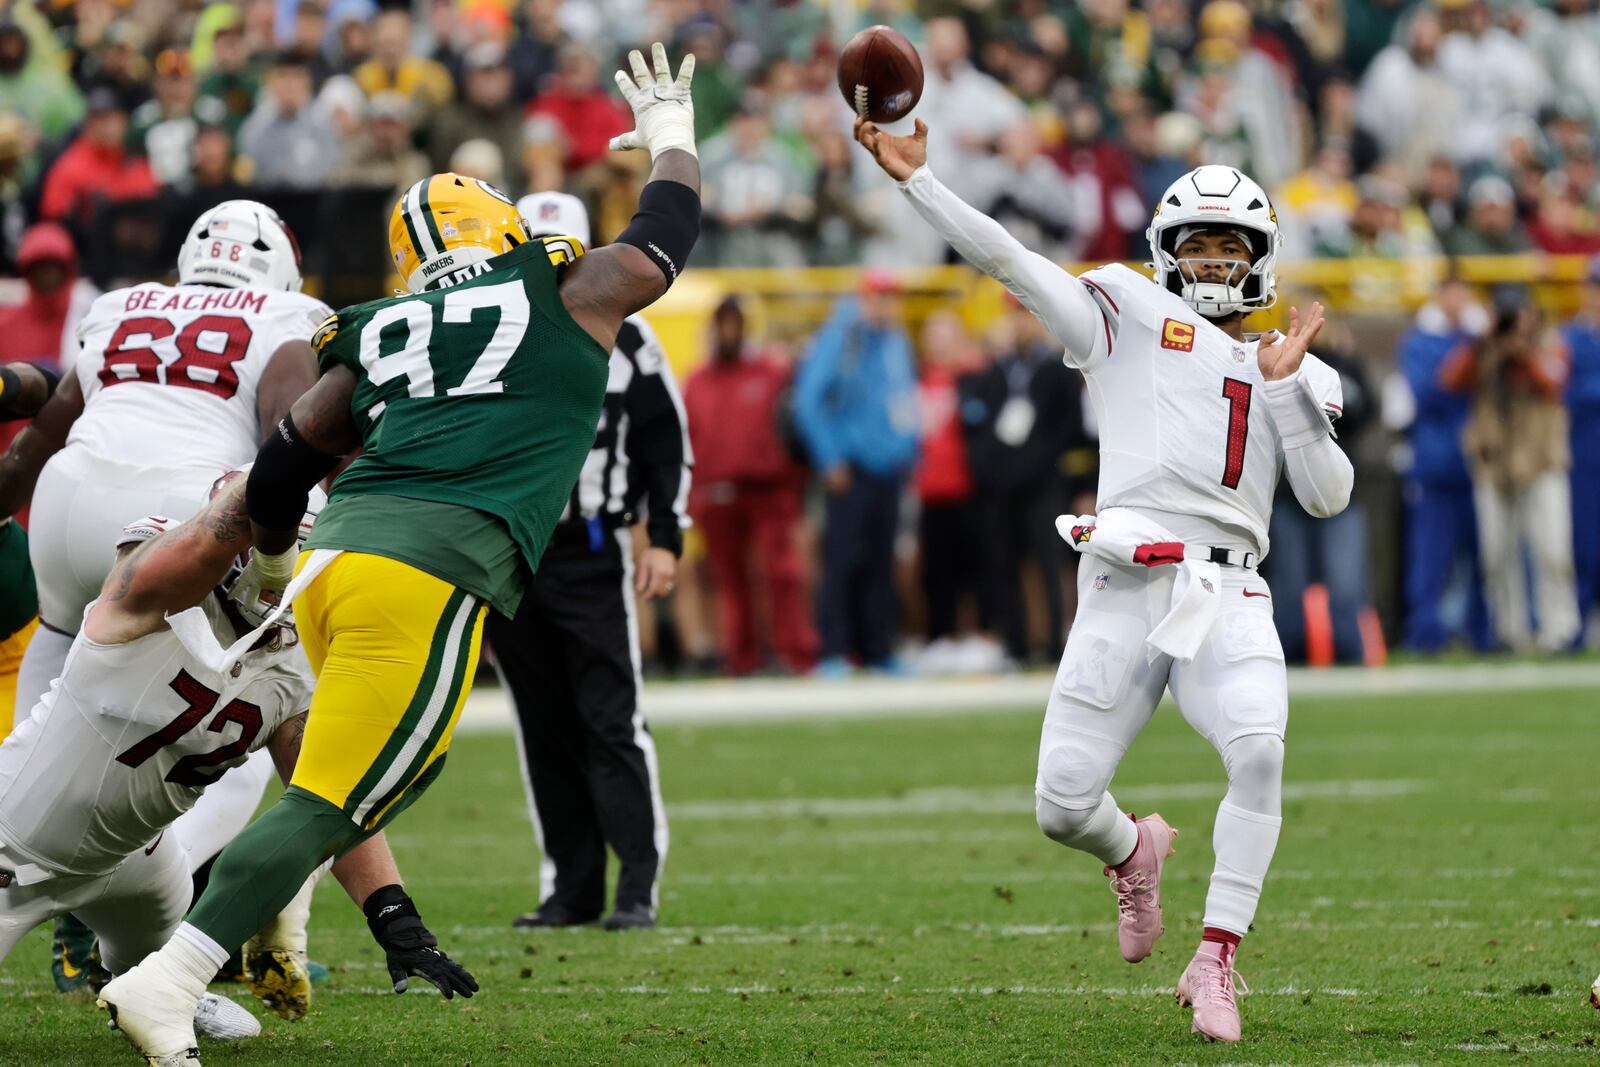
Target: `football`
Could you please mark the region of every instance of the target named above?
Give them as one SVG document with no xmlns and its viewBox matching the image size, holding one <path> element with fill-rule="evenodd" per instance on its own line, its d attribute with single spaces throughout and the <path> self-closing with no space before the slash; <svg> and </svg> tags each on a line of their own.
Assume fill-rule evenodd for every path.
<svg viewBox="0 0 1600 1067">
<path fill-rule="evenodd" d="M 892 122 L 906 116 L 920 99 L 924 84 L 923 64 L 917 50 L 905 36 L 888 26 L 876 25 L 860 31 L 845 46 L 840 55 L 837 69 L 838 85 L 850 107 L 860 116 L 878 123 Z"/>
</svg>

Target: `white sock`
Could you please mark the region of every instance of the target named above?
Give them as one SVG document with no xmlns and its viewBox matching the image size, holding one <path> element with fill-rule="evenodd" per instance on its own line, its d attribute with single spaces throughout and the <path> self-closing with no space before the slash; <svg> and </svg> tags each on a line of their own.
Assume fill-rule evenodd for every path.
<svg viewBox="0 0 1600 1067">
<path fill-rule="evenodd" d="M 1243 936 L 1248 932 L 1255 913 L 1263 885 L 1279 836 L 1282 818 L 1249 811 L 1232 804 L 1226 796 L 1219 807 L 1214 829 L 1213 842 L 1216 862 L 1206 900 L 1203 925 L 1219 928 Z"/>
<path fill-rule="evenodd" d="M 1128 858 L 1138 843 L 1137 826 L 1119 809 L 1110 793 L 1105 792 L 1095 807 L 1085 815 L 1083 810 L 1068 809 L 1042 796 L 1037 798 L 1037 813 L 1040 827 L 1052 839 L 1068 847 L 1090 853 L 1107 866 L 1115 866 Z"/>
<path fill-rule="evenodd" d="M 230 953 L 207 934 L 187 922 L 183 922 L 159 954 L 172 962 L 183 974 L 200 979 L 202 988 L 214 978 L 217 972 L 228 960 Z"/>
</svg>

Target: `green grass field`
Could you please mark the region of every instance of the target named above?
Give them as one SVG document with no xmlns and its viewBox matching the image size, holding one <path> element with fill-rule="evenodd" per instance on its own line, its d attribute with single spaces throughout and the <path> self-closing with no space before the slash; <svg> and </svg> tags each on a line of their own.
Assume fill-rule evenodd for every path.
<svg viewBox="0 0 1600 1067">
<path fill-rule="evenodd" d="M 661 928 L 651 933 L 512 932 L 509 919 L 534 905 L 536 861 L 510 735 L 461 736 L 442 780 L 390 836 L 415 898 L 446 949 L 472 966 L 484 988 L 475 1000 L 446 1003 L 434 994 L 394 996 L 361 918 L 330 878 L 318 890 L 311 951 L 335 971 L 306 1020 L 292 1026 L 265 1015 L 265 1034 L 237 1047 L 206 1045 L 206 1065 L 775 1064 L 1600 1063 L 1600 1019 L 1585 994 L 1600 965 L 1600 736 L 1592 692 L 1557 692 L 1295 701 L 1283 836 L 1256 925 L 1239 958 L 1253 992 L 1244 1002 L 1245 1042 L 1232 1048 L 1199 1043 L 1170 990 L 1194 946 L 1210 861 L 1209 825 L 1224 784 L 1215 754 L 1167 707 L 1125 761 L 1115 789 L 1124 806 L 1161 812 L 1184 832 L 1164 885 L 1167 933 L 1153 958 L 1130 968 L 1116 952 L 1113 901 L 1094 862 L 1047 842 L 1033 826 L 1031 795 L 1039 714 L 1019 712 L 658 729 L 673 832 Z M 86 997 L 56 995 L 47 976 L 48 935 L 36 931 L 0 972 L 0 1065 L 137 1063 Z"/>
</svg>

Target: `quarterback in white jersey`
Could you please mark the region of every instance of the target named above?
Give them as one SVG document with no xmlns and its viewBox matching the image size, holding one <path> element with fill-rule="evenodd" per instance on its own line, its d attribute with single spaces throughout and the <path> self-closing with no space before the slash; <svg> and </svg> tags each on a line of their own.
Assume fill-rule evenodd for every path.
<svg viewBox="0 0 1600 1067">
<path fill-rule="evenodd" d="M 1036 815 L 1045 835 L 1102 861 L 1118 901 L 1120 947 L 1130 963 L 1147 958 L 1162 930 L 1158 882 L 1176 832 L 1156 814 L 1136 821 L 1119 809 L 1107 789 L 1120 759 L 1169 689 L 1185 719 L 1218 749 L 1230 784 L 1214 825 L 1215 859 L 1199 948 L 1177 983 L 1178 1002 L 1193 1007 L 1193 1030 L 1209 1040 L 1237 1041 L 1241 1033 L 1232 960 L 1250 926 L 1279 833 L 1288 684 L 1268 589 L 1255 568 L 1268 549 L 1270 510 L 1280 471 L 1310 514 L 1326 517 L 1346 507 L 1353 483 L 1352 467 L 1331 436 L 1341 405 L 1339 378 L 1306 350 L 1323 323 L 1320 304 L 1302 320 L 1292 309 L 1289 334 L 1246 335 L 1245 314 L 1274 304 L 1278 227 L 1269 199 L 1257 184 L 1229 166 L 1203 166 L 1183 176 L 1164 193 L 1148 232 L 1155 268 L 1154 281 L 1118 264 L 1074 276 L 1029 249 L 944 187 L 927 167 L 926 126 L 918 120 L 913 136 L 896 138 L 861 120 L 855 133 L 920 214 L 971 263 L 1004 284 L 1064 345 L 1066 362 L 1083 372 L 1100 435 L 1101 469 L 1096 516 L 1062 516 L 1057 527 L 1080 554 L 1079 605 L 1047 708 L 1036 780 Z"/>
<path fill-rule="evenodd" d="M 72 373 L 0 462 L 0 515 L 11 515 L 31 502 L 30 549 L 40 602 L 41 627 L 26 653 L 19 677 L 18 705 L 29 708 L 58 673 L 87 604 L 98 592 L 112 561 L 107 548 L 129 515 L 156 514 L 184 520 L 199 508 L 215 478 L 252 460 L 263 436 L 317 376 L 309 337 L 331 310 L 301 291 L 300 260 L 293 236 L 272 209 L 254 201 L 225 201 L 196 220 L 179 254 L 178 285 L 148 283 L 103 294 L 77 328 L 81 349 Z"/>
<path fill-rule="evenodd" d="M 287 784 L 295 764 L 315 681 L 290 623 L 271 628 L 231 670 L 221 671 L 226 646 L 257 630 L 265 611 L 250 582 L 225 580 L 240 552 L 249 548 L 250 524 L 243 510 L 244 479 L 238 477 L 186 524 L 154 517 L 128 525 L 118 541 L 118 559 L 71 648 L 64 672 L 49 692 L 0 747 L 0 960 L 35 924 L 73 911 L 98 934 L 104 963 L 113 974 L 125 971 L 171 938 L 190 903 L 193 883 L 184 852 L 166 831 L 224 772 L 265 747 Z M 359 906 L 378 889 L 397 886 L 400 878 L 381 833 L 363 841 L 333 864 L 333 872 Z M 297 1018 L 308 1006 L 272 1003 L 280 1014 Z M 284 949 L 303 954 L 303 942 Z"/>
</svg>

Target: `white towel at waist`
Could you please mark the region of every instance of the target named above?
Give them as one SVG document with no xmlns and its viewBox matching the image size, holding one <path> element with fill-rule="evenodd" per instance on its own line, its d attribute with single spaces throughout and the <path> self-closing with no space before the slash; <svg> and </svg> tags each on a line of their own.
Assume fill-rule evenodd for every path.
<svg viewBox="0 0 1600 1067">
<path fill-rule="evenodd" d="M 1184 544 L 1158 523 L 1127 508 L 1107 508 L 1097 515 L 1060 515 L 1055 522 L 1058 532 L 1076 551 L 1124 566 L 1174 566 L 1176 570 L 1169 611 L 1145 639 L 1148 655 L 1166 654 L 1185 664 L 1193 659 L 1217 620 L 1222 586 L 1220 565 L 1209 560 L 1186 559 Z"/>
</svg>

